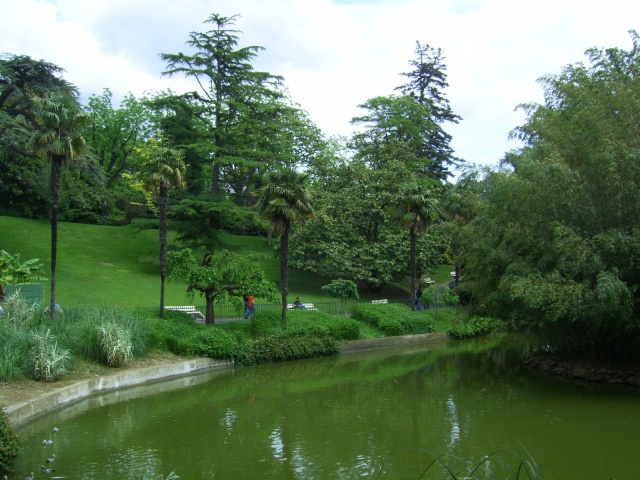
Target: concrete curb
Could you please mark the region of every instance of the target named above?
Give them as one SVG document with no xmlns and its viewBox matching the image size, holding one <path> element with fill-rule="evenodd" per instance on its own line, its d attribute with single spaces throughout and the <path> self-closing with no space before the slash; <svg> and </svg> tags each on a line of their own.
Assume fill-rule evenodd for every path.
<svg viewBox="0 0 640 480">
<path fill-rule="evenodd" d="M 208 369 L 229 367 L 230 363 L 208 358 L 199 358 L 180 363 L 123 372 L 115 375 L 97 377 L 93 379 L 81 381 L 74 384 L 21 403 L 9 406 L 5 410 L 9 419 L 13 425 L 18 426 L 38 416 L 95 394 L 170 378 L 181 376 Z"/>
<path fill-rule="evenodd" d="M 439 342 L 445 341 L 449 338 L 446 333 L 428 333 L 426 334 L 410 335 L 379 338 L 375 339 L 359 340 L 342 343 L 340 351 L 343 353 L 354 351 L 360 351 L 370 349 L 385 348 L 404 345 Z"/>
<path fill-rule="evenodd" d="M 206 358 L 199 358 L 179 363 L 123 372 L 119 374 L 98 377 L 94 379 L 84 380 L 25 402 L 9 406 L 4 409 L 13 426 L 18 426 L 39 416 L 76 401 L 81 400 L 96 394 L 153 382 L 218 368 L 227 368 L 231 366 L 230 362 Z M 399 336 L 346 342 L 341 345 L 340 352 L 344 353 L 374 349 L 387 348 L 397 346 L 424 343 L 441 342 L 447 339 L 447 334 L 431 333 L 430 334 Z"/>
</svg>

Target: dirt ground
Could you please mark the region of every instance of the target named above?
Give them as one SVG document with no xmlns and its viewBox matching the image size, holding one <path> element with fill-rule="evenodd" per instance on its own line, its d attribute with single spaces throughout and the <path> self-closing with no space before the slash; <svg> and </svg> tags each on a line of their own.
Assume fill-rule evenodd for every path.
<svg viewBox="0 0 640 480">
<path fill-rule="evenodd" d="M 59 381 L 49 383 L 30 380 L 19 380 L 8 383 L 0 382 L 0 408 L 5 408 L 9 406 L 21 403 L 45 394 L 50 393 L 79 381 L 84 380 L 98 376 L 111 375 L 124 371 L 180 363 L 188 359 L 176 356 L 167 352 L 157 352 L 141 358 L 133 358 L 126 367 L 116 369 L 81 361 L 76 361 L 72 372 Z"/>
</svg>

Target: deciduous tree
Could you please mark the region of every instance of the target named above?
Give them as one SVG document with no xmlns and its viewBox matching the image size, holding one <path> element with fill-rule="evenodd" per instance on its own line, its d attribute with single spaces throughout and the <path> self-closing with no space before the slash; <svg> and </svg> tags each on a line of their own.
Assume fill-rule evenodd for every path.
<svg viewBox="0 0 640 480">
<path fill-rule="evenodd" d="M 637 287 L 640 283 L 640 233 L 637 226 L 640 216 L 640 138 L 636 129 L 640 121 L 640 37 L 632 31 L 633 49 L 591 49 L 587 51 L 589 66 L 582 63 L 566 66 L 559 75 L 547 75 L 540 80 L 544 88 L 545 103 L 526 105 L 527 121 L 513 133 L 526 142 L 525 147 L 506 156 L 502 170 L 489 172 L 481 184 L 482 198 L 477 214 L 464 230 L 465 287 L 472 293 L 475 306 L 506 317 L 540 334 L 553 354 L 604 362 L 637 362 L 640 333 L 640 298 Z"/>
<path fill-rule="evenodd" d="M 273 282 L 267 280 L 265 273 L 257 267 L 250 257 L 231 252 L 225 249 L 221 249 L 206 257 L 204 264 L 199 265 L 190 249 L 185 249 L 181 251 L 169 253 L 169 267 L 170 277 L 185 280 L 187 284 L 187 292 L 192 300 L 196 291 L 206 299 L 206 308 L 205 323 L 210 324 L 215 322 L 215 315 L 214 308 L 216 300 L 220 301 L 233 297 L 240 297 L 248 295 L 270 299 L 275 297 L 277 289 Z"/>
</svg>

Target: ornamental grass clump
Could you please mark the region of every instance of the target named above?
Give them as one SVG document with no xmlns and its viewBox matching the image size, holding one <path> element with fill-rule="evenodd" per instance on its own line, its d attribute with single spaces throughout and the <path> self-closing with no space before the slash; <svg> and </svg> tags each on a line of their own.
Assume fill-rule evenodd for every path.
<svg viewBox="0 0 640 480">
<path fill-rule="evenodd" d="M 126 365 L 128 361 L 131 357 L 133 352 L 133 347 L 132 338 L 130 330 L 114 322 L 109 322 L 99 326 L 97 332 L 107 366 L 118 368 Z"/>
<path fill-rule="evenodd" d="M 68 367 L 71 360 L 71 355 L 69 350 L 59 347 L 56 337 L 48 330 L 41 332 L 30 332 L 30 338 L 31 348 L 29 352 L 29 358 L 33 366 L 33 374 L 35 379 L 39 381 L 52 382 L 64 376 L 68 371 Z"/>
<path fill-rule="evenodd" d="M 29 375 L 29 361 L 28 363 L 30 345 L 28 332 L 20 331 L 0 326 L 0 381 L 7 382 Z"/>
<path fill-rule="evenodd" d="M 19 288 L 16 291 L 7 297 L 4 304 L 6 319 L 13 324 L 14 328 L 19 329 L 26 328 L 31 323 L 32 319 L 40 307 L 37 303 L 30 302 L 21 294 Z"/>
</svg>

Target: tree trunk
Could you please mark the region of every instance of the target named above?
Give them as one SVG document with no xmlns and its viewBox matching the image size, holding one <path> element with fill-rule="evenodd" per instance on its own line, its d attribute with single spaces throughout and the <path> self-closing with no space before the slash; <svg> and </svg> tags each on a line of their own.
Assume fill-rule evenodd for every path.
<svg viewBox="0 0 640 480">
<path fill-rule="evenodd" d="M 59 206 L 61 173 L 63 158 L 54 157 L 51 158 L 51 187 L 50 191 L 51 197 L 50 215 L 51 235 L 51 269 L 50 312 L 52 321 L 55 321 L 56 309 L 56 276 L 57 254 L 57 238 Z"/>
<path fill-rule="evenodd" d="M 416 264 L 416 250 L 417 236 L 414 232 L 410 232 L 410 281 L 411 295 L 412 309 L 416 309 L 417 305 L 416 304 Z"/>
<path fill-rule="evenodd" d="M 205 324 L 214 324 L 215 322 L 214 309 L 214 301 L 215 297 L 212 295 L 208 294 L 206 294 L 206 307 L 205 320 Z"/>
<path fill-rule="evenodd" d="M 287 223 L 280 240 L 280 282 L 282 298 L 282 329 L 286 328 L 287 301 L 288 293 L 288 265 L 289 247 L 290 225 L 288 221 Z"/>
<path fill-rule="evenodd" d="M 160 319 L 164 318 L 165 290 L 165 281 L 167 270 L 167 262 L 166 258 L 167 248 L 167 214 L 168 192 L 168 186 L 165 182 L 161 182 L 160 189 L 159 231 L 160 253 L 160 270 L 161 280 L 160 303 Z"/>
<path fill-rule="evenodd" d="M 214 158 L 213 165 L 212 179 L 211 192 L 213 196 L 215 196 L 219 193 L 220 173 L 220 167 L 217 161 Z"/>
</svg>

